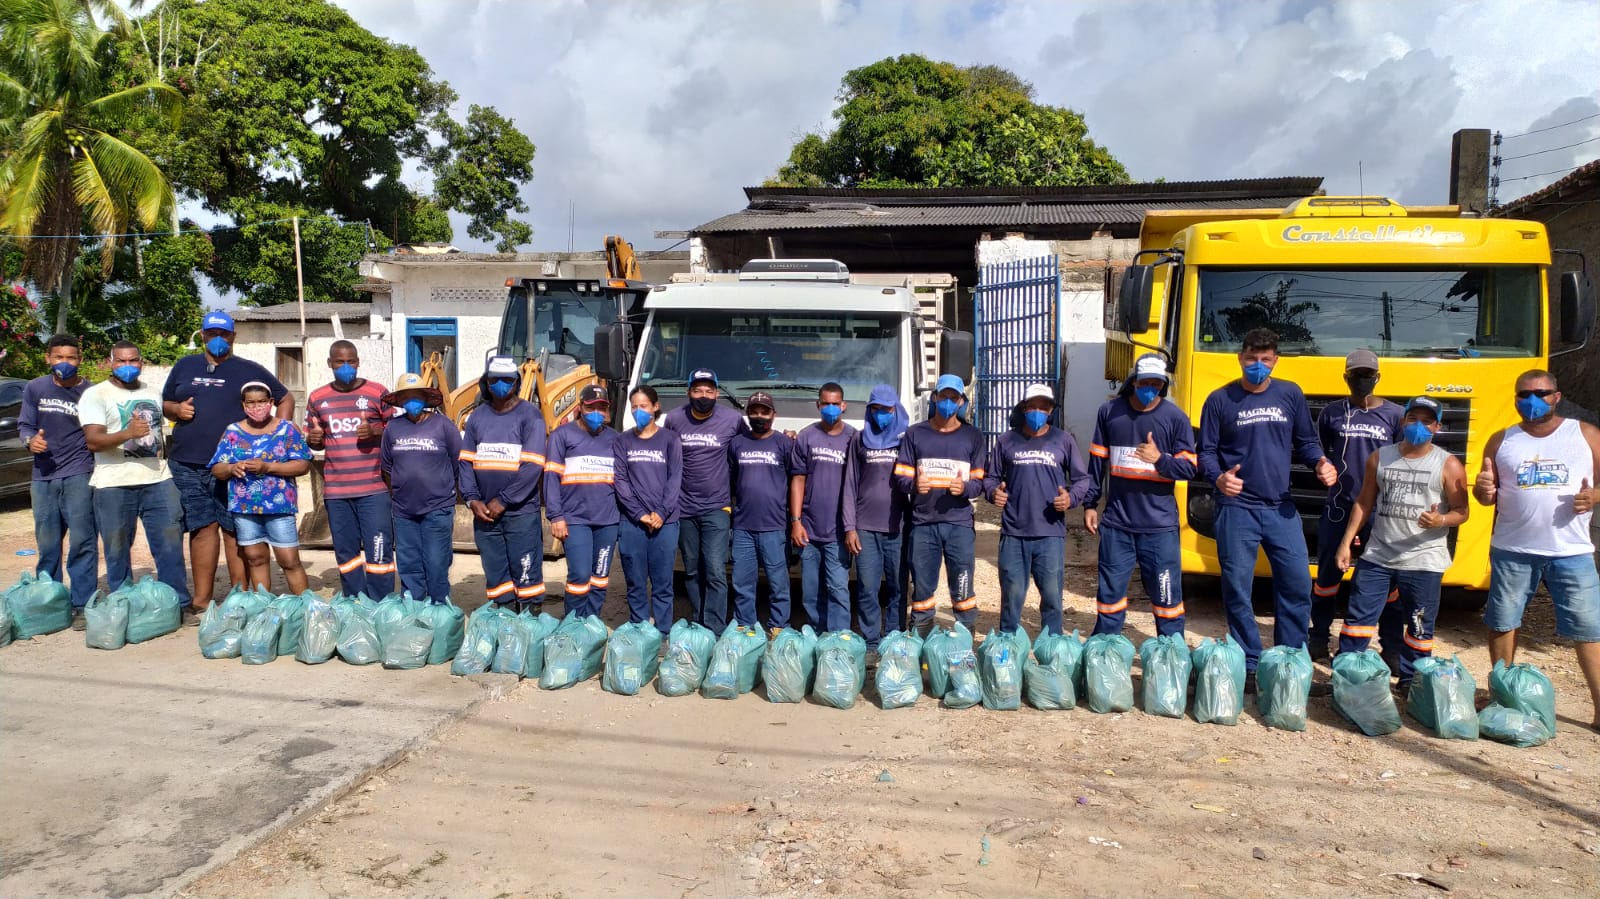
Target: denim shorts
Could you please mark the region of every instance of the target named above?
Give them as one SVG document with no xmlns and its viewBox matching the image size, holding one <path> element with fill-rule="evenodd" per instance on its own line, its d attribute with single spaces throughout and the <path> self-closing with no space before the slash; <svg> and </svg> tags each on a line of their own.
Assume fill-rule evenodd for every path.
<svg viewBox="0 0 1600 899">
<path fill-rule="evenodd" d="M 169 461 L 169 470 L 180 495 L 184 530 L 191 533 L 214 523 L 220 524 L 221 530 L 233 532 L 235 528 L 233 517 L 228 508 L 226 483 L 215 478 L 209 466 L 198 466 L 176 461 Z"/>
<path fill-rule="evenodd" d="M 248 546 L 265 542 L 276 548 L 294 548 L 298 546 L 296 515 L 291 513 L 271 514 L 234 513 L 235 535 L 238 546 Z"/>
<path fill-rule="evenodd" d="M 1491 581 L 1484 617 L 1485 624 L 1495 633 L 1516 630 L 1521 624 L 1524 610 L 1542 580 L 1553 599 L 1558 636 L 1579 642 L 1600 642 L 1600 578 L 1593 556 L 1587 553 L 1556 558 L 1490 549 Z"/>
</svg>

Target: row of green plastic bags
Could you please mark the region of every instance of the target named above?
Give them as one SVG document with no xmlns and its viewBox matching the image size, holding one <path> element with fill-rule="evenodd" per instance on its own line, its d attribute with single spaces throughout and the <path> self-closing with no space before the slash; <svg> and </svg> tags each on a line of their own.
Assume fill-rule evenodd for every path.
<svg viewBox="0 0 1600 899">
<path fill-rule="evenodd" d="M 351 598 L 340 594 L 329 601 L 312 592 L 274 596 L 268 592 L 234 589 L 222 603 L 212 603 L 202 616 L 197 637 L 202 655 L 209 659 L 240 658 L 244 664 L 266 664 L 285 654 L 307 664 L 321 664 L 336 656 L 353 665 L 382 663 L 385 668 L 411 669 L 450 662 L 463 642 L 464 618 L 460 609 L 448 601 L 439 604 L 415 599 L 409 594 L 393 594 L 377 602 L 361 594 Z"/>
<path fill-rule="evenodd" d="M 1426 657 L 1417 661 L 1406 699 L 1406 712 L 1440 738 L 1474 740 L 1480 736 L 1523 748 L 1541 745 L 1556 736 L 1554 688 L 1548 677 L 1532 665 L 1497 662 L 1490 675 L 1491 703 L 1480 712 L 1475 711 L 1476 682 L 1458 658 Z M 1390 670 L 1378 652 L 1370 649 L 1359 653 L 1342 653 L 1333 659 L 1333 708 L 1368 736 L 1386 735 L 1401 729 L 1400 711 L 1389 688 Z"/>
<path fill-rule="evenodd" d="M 119 589 L 107 594 L 96 591 L 85 608 L 85 643 L 90 649 L 117 650 L 130 643 L 136 644 L 174 632 L 181 624 L 180 598 L 173 588 L 147 575 L 137 583 L 127 582 Z"/>
<path fill-rule="evenodd" d="M 608 629 L 597 616 L 580 616 L 573 612 L 559 620 L 545 612 L 535 616 L 526 611 L 517 613 L 491 602 L 475 610 L 467 622 L 465 638 L 451 665 L 451 673 L 460 676 L 488 673 L 512 674 L 520 678 L 537 679 L 544 690 L 566 688 L 600 673 L 608 642 Z M 616 673 L 607 668 L 607 683 L 615 677 L 647 680 L 655 669 L 660 637 L 652 625 L 623 625 L 611 636 L 613 658 L 622 655 L 624 646 L 633 647 L 632 664 L 625 672 L 619 658 L 613 660 Z M 646 645 L 653 635 L 655 643 Z"/>
<path fill-rule="evenodd" d="M 14 639 L 21 640 L 65 630 L 70 625 L 72 608 L 68 588 L 52 579 L 48 573 L 23 572 L 16 584 L 7 589 L 0 599 L 0 646 L 9 645 Z"/>
</svg>

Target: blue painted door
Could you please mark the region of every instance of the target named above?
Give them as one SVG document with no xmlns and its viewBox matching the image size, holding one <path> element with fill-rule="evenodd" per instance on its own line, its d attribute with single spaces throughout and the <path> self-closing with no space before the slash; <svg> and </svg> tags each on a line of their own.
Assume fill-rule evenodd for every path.
<svg viewBox="0 0 1600 899">
<path fill-rule="evenodd" d="M 1010 416 L 1030 383 L 1044 383 L 1059 392 L 1061 355 L 1058 344 L 1060 309 L 1059 262 L 1055 255 L 983 266 L 975 293 L 975 415 L 973 423 L 992 440 L 1011 427 Z"/>
<path fill-rule="evenodd" d="M 457 344 L 457 323 L 455 318 L 408 318 L 406 322 L 406 371 L 418 374 L 421 364 L 434 352 L 440 352 L 444 358 L 444 368 L 450 384 L 457 384 L 456 370 Z"/>
</svg>

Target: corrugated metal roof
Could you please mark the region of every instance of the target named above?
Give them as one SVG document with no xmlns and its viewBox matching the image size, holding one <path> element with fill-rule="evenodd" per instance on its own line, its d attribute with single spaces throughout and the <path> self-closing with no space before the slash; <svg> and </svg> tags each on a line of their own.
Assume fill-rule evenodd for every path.
<svg viewBox="0 0 1600 899">
<path fill-rule="evenodd" d="M 1560 198 L 1577 189 L 1591 186 L 1593 183 L 1600 182 L 1600 158 L 1579 166 L 1557 181 L 1539 190 L 1505 204 L 1495 211 L 1496 216 L 1512 217 Z"/>
<path fill-rule="evenodd" d="M 1042 199 L 1083 202 L 1103 199 L 1121 202 L 1145 199 L 1233 199 L 1288 195 L 1302 197 L 1315 193 L 1321 186 L 1321 177 L 1289 176 L 1270 178 L 1169 182 L 1146 182 L 1106 185 L 914 188 L 865 188 L 745 187 L 744 192 L 750 202 L 771 198 L 837 199 L 856 198 L 878 202 L 911 205 L 935 205 L 941 201 L 969 205 L 1012 203 Z"/>
<path fill-rule="evenodd" d="M 329 321 L 336 315 L 343 319 L 369 317 L 372 308 L 370 303 L 335 303 L 307 302 L 305 306 L 306 320 Z M 233 310 L 231 314 L 236 321 L 299 321 L 299 303 L 286 303 L 261 307 L 246 307 Z"/>
</svg>

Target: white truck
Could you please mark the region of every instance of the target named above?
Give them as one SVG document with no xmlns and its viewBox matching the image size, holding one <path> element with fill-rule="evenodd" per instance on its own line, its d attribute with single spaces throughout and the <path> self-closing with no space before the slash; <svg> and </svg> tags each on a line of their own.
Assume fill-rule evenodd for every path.
<svg viewBox="0 0 1600 899">
<path fill-rule="evenodd" d="M 937 311 L 944 290 L 954 290 L 954 280 L 948 275 L 852 275 L 844 264 L 833 260 L 753 259 L 735 275 L 678 274 L 670 283 L 656 285 L 644 299 L 646 319 L 635 346 L 626 323 L 619 322 L 596 330 L 596 361 L 602 378 L 627 385 L 616 404 L 623 407 L 633 388 L 645 384 L 658 390 L 663 411 L 685 403 L 689 372 L 704 366 L 718 373 L 722 399 L 742 411 L 747 395 L 759 391 L 773 395 L 778 429 L 797 431 L 816 419 L 817 389 L 831 381 L 843 386 L 850 422 L 861 421 L 871 389 L 880 382 L 895 387 L 914 422 L 926 417 L 927 391 L 940 372 L 955 372 L 967 381 L 972 375 L 973 345 L 970 333 L 946 329 L 927 312 Z M 616 415 L 620 427 L 631 427 L 630 416 Z"/>
</svg>

